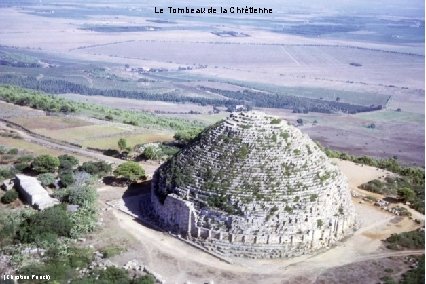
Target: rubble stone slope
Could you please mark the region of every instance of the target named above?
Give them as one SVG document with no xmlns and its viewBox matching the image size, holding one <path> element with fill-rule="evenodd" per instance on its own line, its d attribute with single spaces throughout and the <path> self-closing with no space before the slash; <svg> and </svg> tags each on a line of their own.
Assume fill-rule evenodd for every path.
<svg viewBox="0 0 426 284">
<path fill-rule="evenodd" d="M 252 111 L 232 114 L 229 118 L 214 125 L 205 131 L 191 144 L 159 168 L 153 177 L 150 208 L 150 214 L 163 228 L 179 234 L 198 245 L 223 255 L 259 258 L 272 257 L 287 257 L 305 254 L 330 245 L 352 233 L 355 227 L 355 215 L 346 179 L 339 170 L 307 135 L 302 134 L 300 130 L 275 117 Z"/>
</svg>

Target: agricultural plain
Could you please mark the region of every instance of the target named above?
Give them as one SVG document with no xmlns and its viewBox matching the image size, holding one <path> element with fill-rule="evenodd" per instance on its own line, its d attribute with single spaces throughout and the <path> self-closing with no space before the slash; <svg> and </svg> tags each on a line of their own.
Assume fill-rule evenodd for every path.
<svg viewBox="0 0 426 284">
<path fill-rule="evenodd" d="M 381 157 L 397 156 L 403 163 L 420 165 L 424 163 L 424 38 L 424 21 L 420 18 L 406 19 L 395 17 L 362 17 L 348 18 L 323 13 L 294 15 L 290 13 L 276 14 L 274 19 L 249 17 L 245 19 L 231 17 L 223 18 L 196 17 L 190 20 L 177 16 L 164 21 L 153 16 L 150 5 L 142 5 L 136 9 L 128 9 L 111 4 L 107 10 L 99 5 L 67 6 L 28 6 L 24 8 L 9 7 L 0 9 L 2 58 L 9 61 L 26 62 L 25 68 L 15 64 L 2 65 L 0 74 L 2 83 L 12 83 L 20 78 L 29 76 L 37 82 L 57 81 L 59 85 L 69 82 L 93 89 L 116 89 L 144 94 L 130 97 L 126 94 L 110 97 L 93 96 L 90 90 L 80 93 L 69 87 L 54 92 L 76 100 L 92 102 L 129 110 L 144 110 L 162 115 L 212 123 L 226 114 L 214 114 L 212 103 L 222 112 L 233 99 L 223 93 L 227 91 L 249 91 L 281 96 L 292 96 L 329 103 L 343 103 L 366 106 L 381 106 L 384 110 L 351 115 L 340 113 L 293 113 L 295 109 L 258 105 L 249 94 L 242 100 L 289 120 L 305 119 L 304 131 L 327 146 L 354 154 Z M 89 147 L 111 147 L 116 138 L 130 132 L 117 126 L 91 125 L 71 129 L 82 138 L 73 141 Z M 128 139 L 148 141 L 171 137 L 169 133 L 140 133 L 136 132 Z M 39 128 L 40 132 L 53 137 L 64 136 L 65 130 Z M 237 32 L 245 36 L 223 36 L 230 31 Z M 317 25 L 305 24 L 313 20 Z M 366 128 L 372 124 L 376 125 L 374 129 Z M 150 135 L 160 135 L 151 140 Z M 27 40 L 31 30 L 31 41 Z"/>
<path fill-rule="evenodd" d="M 23 155 L 74 155 L 81 161 L 104 161 L 116 169 L 119 164 L 133 160 L 144 169 L 146 176 L 127 186 L 111 176 L 96 179 L 98 198 L 99 227 L 74 243 L 80 246 L 100 250 L 107 247 L 117 251 L 104 262 L 122 267 L 135 260 L 168 282 L 191 283 L 375 283 L 391 279 L 398 280 L 409 270 L 415 256 L 425 254 L 421 249 L 391 250 L 384 241 L 389 235 L 424 228 L 424 215 L 412 209 L 425 192 L 413 186 L 413 203 L 397 202 L 391 205 L 412 216 L 398 216 L 374 205 L 374 200 L 387 198 L 386 194 L 369 192 L 359 187 L 373 180 L 384 183 L 405 165 L 424 166 L 425 92 L 424 12 L 411 2 L 381 5 L 373 0 L 366 10 L 342 10 L 337 7 L 351 1 L 339 1 L 334 10 L 318 6 L 320 1 L 309 1 L 313 7 L 285 6 L 282 1 L 274 4 L 274 14 L 270 16 L 254 15 L 155 15 L 152 5 L 169 5 L 168 1 L 137 3 L 133 1 L 93 1 L 89 3 L 79 0 L 58 3 L 50 0 L 30 1 L 5 1 L 0 4 L 0 131 L 0 144 Z M 398 166 L 393 172 L 337 159 L 333 160 L 347 178 L 361 228 L 346 240 L 318 254 L 289 259 L 262 260 L 232 258 L 230 264 L 188 245 L 165 232 L 142 225 L 138 218 L 141 195 L 150 191 L 150 180 L 159 164 L 188 142 L 174 134 L 200 130 L 226 117 L 241 106 L 281 117 L 324 146 L 350 155 L 392 159 L 374 163 Z M 401 176 L 404 182 L 422 170 L 412 169 L 415 173 Z M 122 137 L 127 142 L 119 147 L 118 142 Z M 189 1 L 175 0 L 175 4 L 185 4 Z M 410 180 L 407 186 L 419 185 Z"/>
</svg>

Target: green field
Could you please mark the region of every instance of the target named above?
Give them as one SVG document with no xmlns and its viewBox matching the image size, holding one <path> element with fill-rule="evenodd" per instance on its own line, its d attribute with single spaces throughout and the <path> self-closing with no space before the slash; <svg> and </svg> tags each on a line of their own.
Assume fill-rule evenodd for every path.
<svg viewBox="0 0 426 284">
<path fill-rule="evenodd" d="M 383 110 L 385 111 L 380 111 L 364 113 L 359 113 L 355 115 L 356 117 L 361 118 L 366 120 L 381 121 L 408 122 L 412 122 L 423 123 L 424 125 L 425 118 L 423 114 L 408 112 L 402 112 L 404 111 L 399 112 L 390 110 Z"/>
</svg>

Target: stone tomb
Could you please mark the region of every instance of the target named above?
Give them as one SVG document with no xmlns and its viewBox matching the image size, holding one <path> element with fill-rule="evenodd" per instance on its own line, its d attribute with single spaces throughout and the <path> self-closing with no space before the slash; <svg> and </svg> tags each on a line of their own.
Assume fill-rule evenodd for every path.
<svg viewBox="0 0 426 284">
<path fill-rule="evenodd" d="M 161 227 L 211 251 L 227 256 L 234 256 L 256 258 L 274 258 L 291 257 L 309 253 L 328 247 L 352 233 L 356 228 L 356 217 L 346 179 L 339 170 L 307 135 L 302 134 L 300 130 L 277 118 L 258 112 L 237 113 L 205 130 L 197 139 L 159 168 L 153 176 L 150 204 L 146 204 L 145 212 Z"/>
</svg>

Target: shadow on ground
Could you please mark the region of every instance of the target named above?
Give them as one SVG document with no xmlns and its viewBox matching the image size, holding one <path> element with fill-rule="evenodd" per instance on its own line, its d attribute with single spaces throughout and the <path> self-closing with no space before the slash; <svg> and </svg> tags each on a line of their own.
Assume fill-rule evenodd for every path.
<svg viewBox="0 0 426 284">
<path fill-rule="evenodd" d="M 137 183 L 131 183 L 128 187 L 126 191 L 124 192 L 123 197 L 124 198 L 131 196 L 140 195 L 150 194 L 151 184 L 151 180 L 146 180 L 148 181 L 145 181 Z"/>
<path fill-rule="evenodd" d="M 121 210 L 130 215 L 133 216 L 135 221 L 144 226 L 152 229 L 158 231 L 164 232 L 164 230 L 157 226 L 154 221 L 150 217 L 150 212 L 151 211 L 147 210 L 150 202 L 150 198 L 151 180 L 147 180 L 142 182 L 130 184 L 126 190 L 123 194 L 121 202 Z"/>
</svg>

